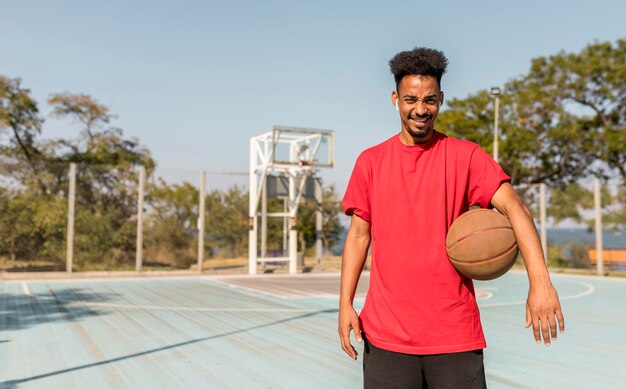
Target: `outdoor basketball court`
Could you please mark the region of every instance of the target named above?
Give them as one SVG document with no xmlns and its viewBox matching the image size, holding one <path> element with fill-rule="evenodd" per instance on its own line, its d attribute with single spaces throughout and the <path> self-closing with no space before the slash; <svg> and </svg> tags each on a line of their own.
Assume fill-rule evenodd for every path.
<svg viewBox="0 0 626 389">
<path fill-rule="evenodd" d="M 344 354 L 339 344 L 336 328 L 339 274 L 317 274 L 246 276 L 211 276 L 156 278 L 3 281 L 0 285 L 0 387 L 204 387 L 227 388 L 362 388 L 360 359 L 355 362 Z M 483 322 L 488 344 L 485 358 L 489 388 L 626 388 L 626 330 L 626 280 L 553 274 L 553 281 L 559 292 L 566 317 L 566 332 L 549 348 L 535 343 L 530 330 L 524 328 L 524 304 L 527 288 L 526 273 L 512 272 L 496 280 L 477 283 Z M 369 278 L 365 272 L 357 294 L 357 309 L 362 306 Z"/>
</svg>

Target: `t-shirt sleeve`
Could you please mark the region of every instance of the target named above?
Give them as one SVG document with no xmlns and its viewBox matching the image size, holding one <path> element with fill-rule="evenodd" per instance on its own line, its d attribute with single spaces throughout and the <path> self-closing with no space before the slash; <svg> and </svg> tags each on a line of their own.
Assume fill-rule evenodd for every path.
<svg viewBox="0 0 626 389">
<path fill-rule="evenodd" d="M 342 203 L 343 209 L 346 215 L 351 216 L 355 214 L 367 222 L 371 223 L 370 196 L 370 177 L 368 164 L 365 156 L 362 153 L 357 159 L 346 190 Z"/>
<path fill-rule="evenodd" d="M 470 161 L 468 198 L 470 206 L 478 205 L 482 208 L 492 208 L 491 199 L 502 183 L 507 182 L 511 182 L 511 178 L 507 175 L 496 161 L 480 147 L 476 147 L 473 152 Z"/>
</svg>

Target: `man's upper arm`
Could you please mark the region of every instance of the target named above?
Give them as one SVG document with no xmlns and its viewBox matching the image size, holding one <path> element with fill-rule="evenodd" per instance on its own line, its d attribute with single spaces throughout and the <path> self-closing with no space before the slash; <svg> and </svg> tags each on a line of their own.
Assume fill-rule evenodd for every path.
<svg viewBox="0 0 626 389">
<path fill-rule="evenodd" d="M 352 173 L 342 202 L 342 206 L 346 215 L 351 216 L 357 215 L 362 219 L 371 222 L 370 197 L 369 189 L 370 187 L 370 176 L 368 172 L 368 168 L 369 162 L 363 152 L 358 158 Z"/>
<path fill-rule="evenodd" d="M 356 214 L 352 214 L 351 221 L 349 232 L 349 236 L 350 234 L 352 238 L 361 239 L 369 239 L 371 235 L 371 224 L 367 221 L 363 219 Z"/>
<path fill-rule="evenodd" d="M 504 181 L 496 191 L 492 197 L 491 203 L 497 210 L 503 214 L 508 216 L 508 211 L 514 206 L 518 206 L 523 205 L 523 202 L 514 189 L 510 183 Z"/>
<path fill-rule="evenodd" d="M 498 189 L 506 182 L 510 182 L 510 178 L 502 169 L 498 163 L 494 161 L 492 157 L 479 147 L 477 145 L 472 153 L 470 161 L 469 173 L 468 201 L 470 206 L 474 205 L 478 205 L 483 208 L 487 208 L 491 205 L 495 205 L 491 200 Z"/>
</svg>

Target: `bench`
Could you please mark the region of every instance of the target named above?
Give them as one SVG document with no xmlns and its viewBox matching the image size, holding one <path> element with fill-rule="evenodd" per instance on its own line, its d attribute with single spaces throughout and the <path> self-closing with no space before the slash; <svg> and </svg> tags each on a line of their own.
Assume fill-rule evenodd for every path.
<svg viewBox="0 0 626 389">
<path fill-rule="evenodd" d="M 626 249 L 603 249 L 603 263 L 609 265 L 626 265 Z M 594 249 L 589 249 L 588 252 L 589 261 L 594 265 L 597 261 L 597 256 L 598 252 Z"/>
</svg>

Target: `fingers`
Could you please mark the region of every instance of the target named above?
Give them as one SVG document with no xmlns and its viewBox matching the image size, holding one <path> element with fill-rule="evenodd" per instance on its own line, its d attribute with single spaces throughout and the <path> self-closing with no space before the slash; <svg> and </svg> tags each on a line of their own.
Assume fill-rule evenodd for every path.
<svg viewBox="0 0 626 389">
<path fill-rule="evenodd" d="M 549 319 L 550 335 L 551 339 L 557 339 L 557 321 L 554 315 L 551 317 L 549 317 Z"/>
<path fill-rule="evenodd" d="M 560 333 L 564 333 L 564 319 L 557 293 L 551 285 L 549 289 L 535 288 L 531 288 L 526 306 L 526 327 L 532 324 L 534 340 L 539 344 L 543 343 L 549 347 L 552 341 L 557 339 L 557 320 Z"/>
<path fill-rule="evenodd" d="M 565 327 L 564 321 L 564 317 L 562 312 L 560 308 L 555 311 L 559 324 L 559 329 L 561 333 L 564 333 Z"/>
<path fill-rule="evenodd" d="M 362 343 L 363 341 L 358 314 L 356 312 L 352 307 L 340 309 L 338 330 L 342 348 L 347 355 L 356 360 L 358 354 L 356 350 L 350 342 L 350 331 L 354 329 L 354 335 L 357 342 Z"/>
<path fill-rule="evenodd" d="M 537 315 L 536 318 L 532 318 L 531 321 L 534 338 L 539 345 L 543 342 L 546 346 L 550 346 L 552 340 L 556 340 L 558 335 L 557 328 L 557 321 L 558 323 L 559 332 L 564 333 L 564 321 L 562 311 L 561 313 L 560 309 L 555 311 L 552 315 L 542 316 Z M 527 316 L 526 329 L 529 325 L 529 315 L 532 316 L 527 308 Z"/>
<path fill-rule="evenodd" d="M 543 338 L 543 342 L 544 342 L 546 346 L 550 346 L 551 342 L 551 340 L 548 322 L 549 324 L 549 320 L 547 317 L 543 317 L 545 318 L 539 319 L 540 323 L 541 331 Z"/>
<path fill-rule="evenodd" d="M 540 322 L 538 318 L 533 318 L 532 321 L 532 325 L 533 333 L 535 340 L 537 344 L 541 344 L 541 333 Z"/>
<path fill-rule="evenodd" d="M 357 359 L 358 354 L 350 342 L 350 329 L 348 326 L 347 328 L 341 329 L 340 330 L 340 338 L 343 351 L 349 356 L 353 359 Z"/>
</svg>

